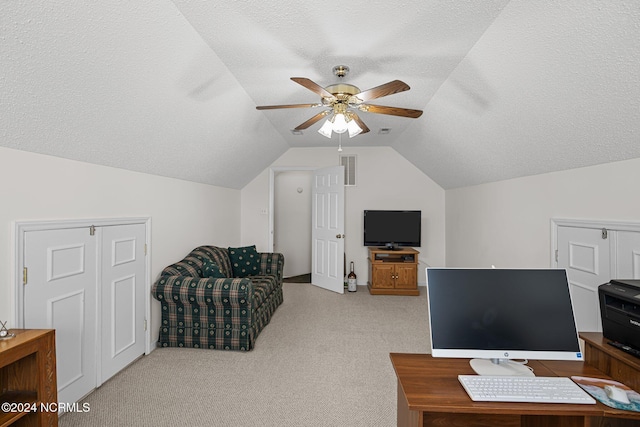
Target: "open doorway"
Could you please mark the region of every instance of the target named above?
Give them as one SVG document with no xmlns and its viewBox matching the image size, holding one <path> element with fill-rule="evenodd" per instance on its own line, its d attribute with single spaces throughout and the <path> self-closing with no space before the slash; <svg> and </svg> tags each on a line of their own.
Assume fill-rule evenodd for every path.
<svg viewBox="0 0 640 427">
<path fill-rule="evenodd" d="M 312 170 L 308 169 L 299 170 L 295 169 L 274 170 L 272 191 L 273 197 L 273 226 L 272 230 L 273 242 L 273 250 L 284 254 L 285 258 L 284 274 L 285 282 L 304 283 L 311 283 L 311 190 Z"/>
</svg>

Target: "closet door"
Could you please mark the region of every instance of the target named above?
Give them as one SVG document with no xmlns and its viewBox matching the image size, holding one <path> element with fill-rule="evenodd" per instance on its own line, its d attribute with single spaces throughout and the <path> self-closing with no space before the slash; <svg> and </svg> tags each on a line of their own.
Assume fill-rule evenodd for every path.
<svg viewBox="0 0 640 427">
<path fill-rule="evenodd" d="M 577 326 L 579 331 L 601 331 L 601 323 L 598 294 L 598 286 L 611 280 L 610 255 L 610 246 L 608 236 L 604 239 L 600 228 L 571 227 L 559 226 L 557 232 L 558 268 L 566 268 L 574 307 Z"/>
<path fill-rule="evenodd" d="M 100 383 L 104 382 L 143 354 L 145 350 L 145 245 L 145 224 L 140 224 L 101 227 L 101 279 L 100 283 L 101 303 L 101 320 Z"/>
<path fill-rule="evenodd" d="M 556 266 L 561 269 L 566 267 L 579 331 L 602 331 L 598 291 L 599 286 L 613 279 L 640 279 L 640 224 L 634 223 L 606 222 L 592 222 L 565 220 L 554 220 L 556 243 Z"/>
<path fill-rule="evenodd" d="M 24 328 L 52 328 L 56 330 L 56 349 L 58 396 L 60 402 L 76 402 L 96 387 L 96 316 L 97 248 L 95 236 L 91 235 L 89 227 L 83 228 L 62 229 L 26 232 L 24 239 L 24 263 L 27 279 L 24 288 Z"/>
<path fill-rule="evenodd" d="M 616 278 L 623 279 L 640 279 L 640 232 L 624 231 L 618 231 L 616 237 L 617 237 L 616 250 L 617 255 L 616 272 Z"/>
<path fill-rule="evenodd" d="M 57 379 L 59 402 L 71 403 L 78 401 L 145 352 L 147 335 L 145 325 L 149 299 L 145 243 L 147 230 L 147 221 L 127 222 L 120 220 L 103 221 L 99 226 L 68 222 L 36 224 L 19 234 L 21 241 L 22 265 L 25 269 L 26 284 L 18 290 L 22 310 L 20 327 L 38 329 L 51 328 L 56 330 Z"/>
</svg>

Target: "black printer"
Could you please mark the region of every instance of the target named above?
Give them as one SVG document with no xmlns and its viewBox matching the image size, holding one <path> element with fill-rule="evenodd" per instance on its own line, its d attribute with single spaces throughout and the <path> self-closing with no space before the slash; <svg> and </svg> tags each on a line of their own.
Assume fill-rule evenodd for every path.
<svg viewBox="0 0 640 427">
<path fill-rule="evenodd" d="M 640 358 L 640 280 L 611 280 L 610 282 L 599 286 L 598 291 L 602 323 L 603 335 L 612 344 Z"/>
</svg>

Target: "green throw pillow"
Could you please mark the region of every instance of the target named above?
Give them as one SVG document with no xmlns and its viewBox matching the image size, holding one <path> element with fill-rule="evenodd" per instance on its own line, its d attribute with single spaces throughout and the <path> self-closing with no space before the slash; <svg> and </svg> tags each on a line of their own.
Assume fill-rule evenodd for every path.
<svg viewBox="0 0 640 427">
<path fill-rule="evenodd" d="M 203 261 L 202 270 L 202 278 L 225 278 L 218 265 L 214 262 L 210 260 L 205 258 Z"/>
<path fill-rule="evenodd" d="M 260 259 L 255 245 L 252 246 L 233 248 L 229 246 L 228 250 L 234 277 L 244 277 L 258 274 L 260 270 Z"/>
</svg>

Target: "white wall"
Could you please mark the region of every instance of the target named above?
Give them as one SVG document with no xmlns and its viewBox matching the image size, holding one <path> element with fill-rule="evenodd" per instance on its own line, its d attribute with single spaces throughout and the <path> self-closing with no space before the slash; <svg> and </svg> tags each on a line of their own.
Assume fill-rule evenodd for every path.
<svg viewBox="0 0 640 427">
<path fill-rule="evenodd" d="M 306 171 L 282 171 L 274 174 L 274 251 L 283 253 L 286 261 L 284 267 L 284 277 L 288 277 L 311 273 L 311 185 L 312 171 Z"/>
<path fill-rule="evenodd" d="M 445 229 L 444 212 L 445 194 L 444 190 L 390 147 L 368 147 L 356 148 L 344 148 L 343 154 L 355 154 L 357 158 L 357 186 L 345 188 L 345 251 L 348 263 L 354 261 L 359 285 L 366 285 L 368 278 L 367 249 L 362 242 L 362 218 L 364 209 L 411 209 L 422 210 L 422 247 L 416 249 L 420 251 L 419 282 L 424 283 L 424 268 L 427 264 L 435 266 L 443 266 L 445 261 Z M 256 244 L 261 251 L 267 249 L 269 228 L 268 215 L 260 215 L 261 209 L 267 209 L 269 205 L 269 172 L 267 168 L 241 191 L 242 203 L 242 243 L 247 245 Z M 338 164 L 338 155 L 337 148 L 291 148 L 270 166 L 274 167 L 324 167 Z"/>
<path fill-rule="evenodd" d="M 204 243 L 223 246 L 238 245 L 240 240 L 240 191 L 128 171 L 5 148 L 0 148 L 0 256 L 0 320 L 9 320 L 9 325 L 13 326 L 14 312 L 14 247 L 13 234 L 16 221 L 82 219 L 129 217 L 151 217 L 151 281 L 153 282 L 164 267 L 181 259 L 193 248 Z M 151 339 L 156 342 L 160 319 L 159 302 L 152 300 Z"/>
<path fill-rule="evenodd" d="M 496 267 L 517 268 L 549 268 L 551 258 L 551 218 L 631 221 L 640 222 L 640 158 L 624 161 L 515 179 L 446 191 L 446 264 L 451 267 L 490 267 L 493 263 Z"/>
</svg>

